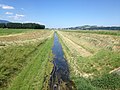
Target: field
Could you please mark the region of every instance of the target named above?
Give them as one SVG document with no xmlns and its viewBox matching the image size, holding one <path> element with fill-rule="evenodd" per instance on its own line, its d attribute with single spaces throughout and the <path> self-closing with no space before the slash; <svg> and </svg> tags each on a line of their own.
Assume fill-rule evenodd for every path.
<svg viewBox="0 0 120 90">
<path fill-rule="evenodd" d="M 115 35 L 120 36 L 120 31 L 118 30 L 73 30 L 69 31 L 66 32 L 72 32 L 85 33 L 89 33 L 98 34 L 111 35 Z"/>
<path fill-rule="evenodd" d="M 102 31 L 93 30 L 95 31 L 86 30 L 84 31 L 80 30 L 76 31 L 61 30 L 52 31 L 54 30 L 42 30 L 22 29 L 0 29 L 0 90 L 48 90 L 50 82 L 50 79 L 54 64 L 52 63 L 54 55 L 53 55 L 52 51 L 54 39 L 54 33 L 56 32 L 59 37 L 59 40 L 62 46 L 62 48 L 64 52 L 64 56 L 66 59 L 69 67 L 70 73 L 70 79 L 71 85 L 74 85 L 77 90 L 120 90 L 120 31 L 110 31 L 106 30 Z M 61 55 L 58 50 L 54 50 L 57 51 L 57 55 Z M 67 84 L 61 82 L 65 87 L 66 85 Z M 60 75 L 64 75 L 66 74 L 62 74 Z M 69 84 L 68 87 L 70 87 Z M 63 73 L 65 72 L 60 72 Z"/>
<path fill-rule="evenodd" d="M 16 29 L 18 30 L 14 29 L 0 29 L 0 36 L 3 35 L 8 35 L 13 34 L 22 33 L 30 31 L 34 31 L 31 29 Z"/>
<path fill-rule="evenodd" d="M 23 90 L 44 89 L 48 86 L 49 76 L 52 71 L 53 65 L 51 62 L 52 58 L 52 54 L 51 50 L 53 43 L 53 31 L 48 31 L 40 30 L 36 31 L 26 30 L 28 31 L 20 30 L 23 32 L 18 34 L 19 30 L 12 30 L 8 31 L 9 32 L 5 31 L 4 34 L 5 35 L 0 36 L 0 44 L 1 42 L 0 51 L 0 90 L 21 90 L 21 89 Z M 10 34 L 10 32 L 12 32 L 14 31 L 14 34 Z M 7 34 L 9 33 L 10 35 Z M 3 32 L 2 30 L 1 32 Z"/>
<path fill-rule="evenodd" d="M 77 88 L 77 90 L 118 90 L 120 89 L 120 48 L 120 35 L 119 37 L 120 31 L 59 31 L 57 32 L 60 38 L 64 52 L 69 64 L 70 70 L 70 74 L 71 80 L 73 80 L 74 81 Z"/>
</svg>

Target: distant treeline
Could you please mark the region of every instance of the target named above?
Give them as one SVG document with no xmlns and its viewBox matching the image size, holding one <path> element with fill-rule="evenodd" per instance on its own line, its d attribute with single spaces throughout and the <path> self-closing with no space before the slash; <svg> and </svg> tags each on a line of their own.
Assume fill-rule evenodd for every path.
<svg viewBox="0 0 120 90">
<path fill-rule="evenodd" d="M 78 29 L 85 30 L 120 30 L 120 27 L 102 27 L 90 28 L 76 28 L 78 27 L 74 28 L 73 27 L 71 28 L 65 28 L 65 29 L 78 30 Z"/>
<path fill-rule="evenodd" d="M 45 25 L 42 25 L 34 23 L 0 23 L 0 28 L 4 28 L 17 29 L 45 29 Z"/>
<path fill-rule="evenodd" d="M 94 26 L 86 25 L 84 26 L 80 26 L 76 27 L 64 28 L 66 29 L 77 30 L 81 29 L 79 30 L 120 30 L 120 27 L 116 26 L 110 26 L 112 27 L 107 26 L 109 27 L 99 26 Z"/>
</svg>

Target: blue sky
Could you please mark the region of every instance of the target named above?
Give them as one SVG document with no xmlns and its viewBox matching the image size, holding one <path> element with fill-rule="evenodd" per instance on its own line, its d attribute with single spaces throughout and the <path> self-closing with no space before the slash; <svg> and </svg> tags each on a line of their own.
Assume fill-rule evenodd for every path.
<svg viewBox="0 0 120 90">
<path fill-rule="evenodd" d="M 68 27 L 73 26 L 90 25 L 97 25 L 101 26 L 102 25 L 106 26 L 110 25 L 111 26 L 115 25 L 120 26 L 120 0 L 0 0 L 0 19 L 3 19 L 16 22 L 35 22 L 43 24 L 47 25 L 45 26 L 48 27 Z"/>
</svg>

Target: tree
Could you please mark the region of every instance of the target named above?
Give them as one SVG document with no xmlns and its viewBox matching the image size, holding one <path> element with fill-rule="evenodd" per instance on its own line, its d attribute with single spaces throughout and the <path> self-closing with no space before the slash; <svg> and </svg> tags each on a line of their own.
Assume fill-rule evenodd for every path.
<svg viewBox="0 0 120 90">
<path fill-rule="evenodd" d="M 5 23 L 0 23 L 0 28 L 5 28 L 6 27 Z"/>
</svg>

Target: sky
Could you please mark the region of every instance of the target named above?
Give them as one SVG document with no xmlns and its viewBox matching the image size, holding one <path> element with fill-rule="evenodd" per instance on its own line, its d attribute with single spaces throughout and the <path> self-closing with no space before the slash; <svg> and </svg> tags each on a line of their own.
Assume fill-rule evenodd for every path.
<svg viewBox="0 0 120 90">
<path fill-rule="evenodd" d="M 89 25 L 108 26 L 120 26 L 120 0 L 0 0 L 0 19 L 8 20 L 14 22 L 23 22 L 27 23 L 28 22 L 33 22 L 43 24 L 45 24 L 46 27 L 51 28 L 60 28 L 76 26 Z"/>
</svg>

